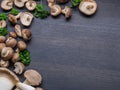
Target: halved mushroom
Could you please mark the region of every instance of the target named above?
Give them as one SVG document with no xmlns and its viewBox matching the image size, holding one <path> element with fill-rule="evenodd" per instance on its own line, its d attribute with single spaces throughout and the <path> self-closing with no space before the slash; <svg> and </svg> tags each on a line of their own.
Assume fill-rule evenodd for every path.
<svg viewBox="0 0 120 90">
<path fill-rule="evenodd" d="M 37 5 L 35 1 L 31 0 L 28 1 L 28 3 L 27 1 L 25 5 L 26 7 L 29 11 L 33 11 L 36 7 L 36 5 Z"/>
<path fill-rule="evenodd" d="M 18 84 L 19 80 L 17 76 L 11 71 L 6 68 L 0 68 L 0 90 L 12 90 L 12 89 L 16 84 L 17 82 Z"/>
<path fill-rule="evenodd" d="M 20 19 L 21 23 L 25 26 L 30 26 L 31 23 L 33 19 L 33 15 L 29 12 L 25 12 L 20 15 Z"/>
<path fill-rule="evenodd" d="M 0 62 L 0 66 L 5 68 L 9 67 L 9 61 L 7 61 L 1 60 Z"/>
<path fill-rule="evenodd" d="M 87 15 L 91 15 L 95 13 L 97 9 L 97 4 L 95 0 L 82 0 L 82 1 L 79 6 L 79 10 L 83 13 Z"/>
<path fill-rule="evenodd" d="M 1 4 L 1 8 L 4 10 L 11 10 L 13 6 L 13 0 L 2 0 Z"/>
<path fill-rule="evenodd" d="M 17 24 L 16 26 L 15 24 L 15 31 L 17 35 L 17 36 L 22 37 L 22 35 L 21 26 Z"/>
<path fill-rule="evenodd" d="M 0 28 L 4 28 L 8 25 L 7 24 L 5 20 L 1 20 L 0 23 Z"/>
<path fill-rule="evenodd" d="M 50 7 L 51 9 L 51 15 L 54 16 L 58 16 L 62 11 L 61 7 L 59 5 L 55 4 Z"/>
<path fill-rule="evenodd" d="M 16 6 L 20 8 L 24 7 L 25 2 L 29 1 L 27 0 L 14 0 L 15 7 Z"/>
<path fill-rule="evenodd" d="M 67 18 L 71 17 L 72 11 L 72 10 L 69 6 L 65 6 L 65 7 L 62 11 L 63 15 L 64 13 L 66 18 Z"/>
</svg>

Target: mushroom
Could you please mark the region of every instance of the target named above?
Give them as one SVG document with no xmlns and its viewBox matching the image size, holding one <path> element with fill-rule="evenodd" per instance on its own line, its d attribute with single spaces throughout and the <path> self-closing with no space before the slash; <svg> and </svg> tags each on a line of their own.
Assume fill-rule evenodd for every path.
<svg viewBox="0 0 120 90">
<path fill-rule="evenodd" d="M 71 0 L 56 0 L 57 3 L 63 3 L 61 4 L 66 3 Z"/>
<path fill-rule="evenodd" d="M 5 36 L 0 36 L 0 43 L 1 43 L 5 42 L 6 38 Z"/>
<path fill-rule="evenodd" d="M 15 7 L 16 6 L 20 8 L 24 7 L 25 2 L 29 1 L 27 0 L 14 0 Z"/>
<path fill-rule="evenodd" d="M 8 37 L 7 41 L 6 39 L 6 46 L 9 47 L 15 48 L 14 47 L 16 46 L 17 42 L 17 40 L 11 37 Z"/>
<path fill-rule="evenodd" d="M 17 37 L 16 33 L 12 31 L 13 32 L 9 32 L 9 37 L 16 38 Z"/>
<path fill-rule="evenodd" d="M 41 88 L 37 87 L 36 90 L 44 90 Z"/>
<path fill-rule="evenodd" d="M 15 25 L 15 31 L 17 35 L 17 36 L 22 37 L 22 34 L 20 25 L 16 24 L 18 25 Z"/>
<path fill-rule="evenodd" d="M 48 4 L 49 7 L 53 6 L 55 4 L 55 0 L 47 0 Z"/>
<path fill-rule="evenodd" d="M 18 51 L 17 53 L 14 53 L 14 54 L 11 60 L 12 60 L 13 63 L 18 62 L 20 60 Z"/>
<path fill-rule="evenodd" d="M 21 23 L 25 26 L 30 26 L 31 23 L 33 19 L 33 15 L 29 12 L 25 12 L 20 15 L 20 19 Z"/>
<path fill-rule="evenodd" d="M 7 46 L 4 44 L 6 43 L 0 43 L 0 54 L 2 50 L 2 49 Z"/>
<path fill-rule="evenodd" d="M 1 8 L 4 10 L 11 10 L 13 6 L 13 0 L 2 0 L 1 4 Z"/>
<path fill-rule="evenodd" d="M 1 20 L 0 23 L 0 28 L 5 28 L 7 25 L 5 20 Z"/>
<path fill-rule="evenodd" d="M 35 1 L 31 0 L 30 0 L 28 1 L 27 1 L 25 5 L 26 7 L 29 11 L 33 11 L 36 7 L 36 5 L 37 5 Z"/>
<path fill-rule="evenodd" d="M 16 74 L 22 74 L 25 68 L 24 64 L 20 62 L 16 62 L 14 65 L 15 68 L 14 71 Z"/>
<path fill-rule="evenodd" d="M 9 67 L 9 61 L 7 61 L 1 60 L 0 62 L 0 66 L 5 68 Z"/>
<path fill-rule="evenodd" d="M 54 16 L 58 16 L 62 11 L 61 7 L 59 5 L 55 4 L 50 7 L 51 9 L 51 15 Z"/>
<path fill-rule="evenodd" d="M 69 6 L 65 6 L 65 7 L 62 11 L 63 15 L 64 13 L 66 18 L 67 18 L 71 17 L 72 11 L 70 7 Z"/>
<path fill-rule="evenodd" d="M 42 81 L 42 76 L 35 70 L 28 70 L 24 73 L 24 77 L 27 79 L 24 81 L 24 83 L 29 85 L 36 86 L 40 85 Z M 33 78 L 34 78 L 34 79 L 33 80 Z"/>
<path fill-rule="evenodd" d="M 96 1 L 92 0 L 84 0 L 80 3 L 79 8 L 79 10 L 83 13 L 87 15 L 91 15 L 95 13 L 97 9 L 97 5 Z"/>
<path fill-rule="evenodd" d="M 13 49 L 10 47 L 4 47 L 1 52 L 1 56 L 3 60 L 8 60 L 12 58 L 13 54 Z"/>
<path fill-rule="evenodd" d="M 22 36 L 25 41 L 27 41 L 31 39 L 32 35 L 29 29 L 23 29 L 22 32 Z"/>
<path fill-rule="evenodd" d="M 0 90 L 12 90 L 12 89 L 16 84 L 17 82 L 18 84 L 19 80 L 17 76 L 11 71 L 6 68 L 0 68 Z"/>
<path fill-rule="evenodd" d="M 17 45 L 19 50 L 22 51 L 28 48 L 27 47 L 27 46 L 25 42 L 23 41 L 19 41 Z"/>
</svg>

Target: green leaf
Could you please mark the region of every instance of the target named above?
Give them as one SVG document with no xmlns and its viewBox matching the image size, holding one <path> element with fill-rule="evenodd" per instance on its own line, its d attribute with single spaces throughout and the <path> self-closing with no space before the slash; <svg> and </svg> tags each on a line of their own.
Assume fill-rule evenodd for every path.
<svg viewBox="0 0 120 90">
<path fill-rule="evenodd" d="M 0 36 L 4 36 L 8 34 L 8 32 L 7 28 L 0 28 Z"/>
<path fill-rule="evenodd" d="M 72 7 L 75 7 L 79 5 L 82 0 L 73 0 L 72 3 Z"/>
<path fill-rule="evenodd" d="M 12 9 L 10 12 L 12 14 L 17 15 L 19 12 L 17 9 L 13 8 Z"/>
<path fill-rule="evenodd" d="M 0 20 L 6 20 L 8 18 L 6 14 L 5 13 L 1 13 L 0 16 Z"/>
</svg>

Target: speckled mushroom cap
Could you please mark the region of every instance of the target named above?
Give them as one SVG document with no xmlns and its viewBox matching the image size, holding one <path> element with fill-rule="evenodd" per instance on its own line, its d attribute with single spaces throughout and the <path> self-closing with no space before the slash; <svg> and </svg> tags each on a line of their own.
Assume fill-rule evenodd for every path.
<svg viewBox="0 0 120 90">
<path fill-rule="evenodd" d="M 2 0 L 1 4 L 1 8 L 5 10 L 11 10 L 13 6 L 13 2 L 10 0 Z"/>
<path fill-rule="evenodd" d="M 37 86 L 41 84 L 42 80 L 42 76 L 35 70 L 27 70 L 24 74 L 25 79 L 26 77 L 27 83 L 28 81 L 30 85 Z"/>
<path fill-rule="evenodd" d="M 28 1 L 28 3 L 27 1 L 25 5 L 26 7 L 29 11 L 33 11 L 36 7 L 36 5 L 37 5 L 35 1 L 31 0 Z"/>
</svg>

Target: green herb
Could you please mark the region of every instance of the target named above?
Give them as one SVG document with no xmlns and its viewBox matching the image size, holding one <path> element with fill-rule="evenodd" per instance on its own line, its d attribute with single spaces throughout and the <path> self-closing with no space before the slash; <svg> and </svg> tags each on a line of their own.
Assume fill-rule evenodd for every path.
<svg viewBox="0 0 120 90">
<path fill-rule="evenodd" d="M 19 12 L 17 9 L 13 8 L 12 9 L 10 12 L 12 14 L 17 15 Z"/>
<path fill-rule="evenodd" d="M 28 65 L 29 65 L 31 61 L 30 58 L 30 52 L 27 50 L 23 50 L 25 51 L 20 51 L 19 54 L 20 60 L 23 64 Z"/>
<path fill-rule="evenodd" d="M 79 5 L 82 0 L 73 0 L 72 3 L 72 7 L 75 7 Z"/>
<path fill-rule="evenodd" d="M 0 20 L 6 20 L 8 18 L 6 14 L 5 13 L 1 13 L 0 16 Z"/>
<path fill-rule="evenodd" d="M 36 7 L 34 15 L 36 16 L 34 17 L 41 18 L 42 19 L 47 17 L 49 14 L 50 13 L 46 10 L 45 9 L 44 5 L 42 4 L 38 4 Z"/>
<path fill-rule="evenodd" d="M 4 36 L 8 34 L 8 32 L 7 28 L 0 28 L 0 36 Z"/>
</svg>

